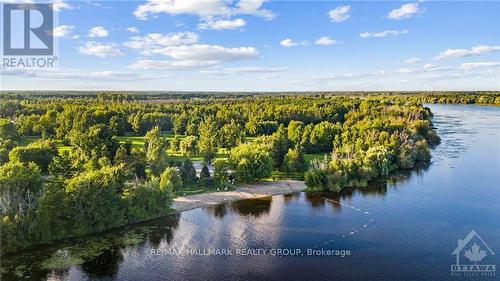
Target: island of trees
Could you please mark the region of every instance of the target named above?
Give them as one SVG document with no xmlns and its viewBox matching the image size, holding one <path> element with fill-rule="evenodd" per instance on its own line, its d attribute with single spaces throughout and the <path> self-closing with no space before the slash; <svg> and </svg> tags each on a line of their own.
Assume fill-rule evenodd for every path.
<svg viewBox="0 0 500 281">
<path fill-rule="evenodd" d="M 416 163 L 430 160 L 429 147 L 439 142 L 439 138 L 432 126 L 432 113 L 422 102 L 500 104 L 499 93 L 466 94 L 370 95 L 351 96 L 321 93 L 278 95 L 194 95 L 188 98 L 173 96 L 161 97 L 128 93 L 74 94 L 5 93 L 0 96 L 0 224 L 2 253 L 15 251 L 39 243 L 103 230 L 167 215 L 174 197 L 200 189 L 209 191 L 224 190 L 241 183 L 292 177 L 304 179 L 310 191 L 339 191 L 344 188 L 363 187 L 371 180 L 386 177 L 397 170 L 411 169 Z M 193 162 L 203 165 L 198 173 Z"/>
</svg>

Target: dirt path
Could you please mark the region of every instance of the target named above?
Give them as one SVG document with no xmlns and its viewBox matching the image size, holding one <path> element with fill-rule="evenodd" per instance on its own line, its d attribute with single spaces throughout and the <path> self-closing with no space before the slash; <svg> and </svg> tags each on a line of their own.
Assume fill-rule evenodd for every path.
<svg viewBox="0 0 500 281">
<path fill-rule="evenodd" d="M 172 207 L 175 211 L 180 212 L 205 206 L 210 205 L 234 201 L 244 199 L 258 198 L 275 195 L 286 194 L 297 192 L 304 190 L 307 187 L 303 181 L 291 180 L 282 180 L 284 181 L 266 182 L 255 184 L 251 184 L 240 186 L 237 190 L 233 191 L 218 192 L 198 194 L 175 198 L 174 203 Z"/>
</svg>

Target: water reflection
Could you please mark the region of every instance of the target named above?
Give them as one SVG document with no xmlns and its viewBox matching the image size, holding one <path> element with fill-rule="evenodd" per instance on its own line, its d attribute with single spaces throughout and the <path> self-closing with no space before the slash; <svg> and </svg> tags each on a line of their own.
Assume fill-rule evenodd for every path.
<svg viewBox="0 0 500 281">
<path fill-rule="evenodd" d="M 116 275 L 124 259 L 123 250 L 134 245 L 138 247 L 158 247 L 162 243 L 170 244 L 174 237 L 174 233 L 179 225 L 180 215 L 176 214 L 135 225 L 105 232 L 86 236 L 75 239 L 69 239 L 42 246 L 34 247 L 28 251 L 23 251 L 3 257 L 1 267 L 1 280 L 18 280 L 22 279 L 37 280 L 55 280 L 76 279 L 72 274 L 75 265 L 82 271 L 76 274 L 92 278 L 109 278 Z"/>
<path fill-rule="evenodd" d="M 82 264 L 81 267 L 84 273 L 86 273 L 89 277 L 94 278 L 111 277 L 115 275 L 118 271 L 119 266 L 123 260 L 123 258 L 120 247 L 116 246 L 112 246 L 106 250 L 101 254 L 95 258 Z"/>
<path fill-rule="evenodd" d="M 225 204 L 219 204 L 217 205 L 210 205 L 206 207 L 207 212 L 210 213 L 216 218 L 220 219 L 220 220 L 224 218 L 228 211 L 227 209 L 227 205 Z"/>
</svg>

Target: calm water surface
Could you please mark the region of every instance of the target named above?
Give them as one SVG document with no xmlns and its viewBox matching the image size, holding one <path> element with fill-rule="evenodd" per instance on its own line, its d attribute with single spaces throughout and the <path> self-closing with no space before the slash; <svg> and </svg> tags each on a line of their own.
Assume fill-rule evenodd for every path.
<svg viewBox="0 0 500 281">
<path fill-rule="evenodd" d="M 475 230 L 497 256 L 493 256 L 487 250 L 483 263 L 500 265 L 500 108 L 463 105 L 429 105 L 435 115 L 434 123 L 443 142 L 433 150 L 433 159 L 430 165 L 402 175 L 396 181 L 375 183 L 368 188 L 336 194 L 314 194 L 302 193 L 243 201 L 189 211 L 134 227 L 41 247 L 2 259 L 2 280 L 254 280 L 494 280 L 494 278 L 460 277 L 450 276 L 450 266 L 456 262 L 452 251 L 456 248 L 458 239 L 463 239 L 471 230 Z M 307 249 L 342 249 L 351 251 L 350 256 L 307 256 Z M 233 249 L 233 256 L 209 256 L 195 255 L 195 250 L 204 251 L 210 249 Z M 304 255 L 295 256 L 273 255 L 271 249 L 300 249 Z M 236 255 L 236 249 L 267 249 L 266 255 Z M 183 255 L 175 255 L 174 250 L 179 251 Z"/>
</svg>

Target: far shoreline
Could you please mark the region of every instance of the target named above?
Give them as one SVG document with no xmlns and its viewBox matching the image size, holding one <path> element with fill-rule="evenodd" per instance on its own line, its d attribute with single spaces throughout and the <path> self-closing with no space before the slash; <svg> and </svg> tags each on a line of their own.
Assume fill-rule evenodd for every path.
<svg viewBox="0 0 500 281">
<path fill-rule="evenodd" d="M 247 184 L 240 186 L 235 190 L 218 192 L 203 193 L 178 197 L 174 199 L 174 202 L 171 208 L 174 212 L 180 213 L 186 211 L 211 205 L 223 204 L 224 203 L 247 199 L 252 199 L 278 195 L 290 194 L 300 192 L 305 190 L 306 186 L 304 181 L 292 180 L 281 180 L 280 181 L 253 183 L 255 184 Z"/>
</svg>

